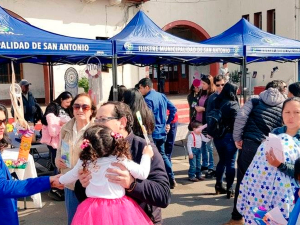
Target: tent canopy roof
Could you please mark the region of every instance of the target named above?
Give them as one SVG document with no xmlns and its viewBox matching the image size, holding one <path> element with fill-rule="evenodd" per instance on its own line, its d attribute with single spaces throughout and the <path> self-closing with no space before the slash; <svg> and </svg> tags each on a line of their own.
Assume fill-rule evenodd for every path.
<svg viewBox="0 0 300 225">
<path fill-rule="evenodd" d="M 118 62 L 137 64 L 149 64 L 157 62 L 180 61 L 187 61 L 201 57 L 242 57 L 242 50 L 239 46 L 215 45 L 204 45 L 179 38 L 164 31 L 160 28 L 143 12 L 139 11 L 121 32 L 109 39 L 115 42 L 116 52 L 119 57 Z"/>
<path fill-rule="evenodd" d="M 245 51 L 247 58 L 247 62 L 262 61 L 288 61 L 300 58 L 300 43 L 299 41 L 283 37 L 266 32 L 258 28 L 243 18 L 234 25 L 222 33 L 216 36 L 201 42 L 202 44 L 223 45 L 231 45 L 245 46 Z"/>
<path fill-rule="evenodd" d="M 104 41 L 87 39 L 70 37 L 65 36 L 46 31 L 26 23 L 13 17 L 7 13 L 4 9 L 0 7 L 0 62 L 10 61 L 12 59 L 21 62 L 29 62 L 38 63 L 47 62 L 70 63 L 82 63 L 91 56 L 97 56 L 107 58 L 112 56 L 112 46 L 111 41 Z"/>
</svg>

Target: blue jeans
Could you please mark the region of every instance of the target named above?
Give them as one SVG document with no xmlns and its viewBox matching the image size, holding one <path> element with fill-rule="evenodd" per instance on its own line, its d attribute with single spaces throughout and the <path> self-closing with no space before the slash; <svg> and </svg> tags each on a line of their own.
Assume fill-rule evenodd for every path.
<svg viewBox="0 0 300 225">
<path fill-rule="evenodd" d="M 65 196 L 65 204 L 67 213 L 68 221 L 68 225 L 71 225 L 73 217 L 74 217 L 76 210 L 79 204 L 79 201 L 78 201 L 74 191 L 71 190 L 67 188 L 64 188 Z"/>
<path fill-rule="evenodd" d="M 202 166 L 212 170 L 214 169 L 214 165 L 213 150 L 213 141 L 208 141 L 210 142 L 202 142 L 202 147 L 201 145 L 202 151 Z"/>
<path fill-rule="evenodd" d="M 165 152 L 165 146 L 166 138 L 160 139 L 154 139 L 153 137 L 153 140 L 157 148 L 163 159 L 165 166 L 167 174 L 168 174 L 169 180 L 174 180 L 174 174 L 172 169 L 172 165 L 170 161 Z"/>
<path fill-rule="evenodd" d="M 172 165 L 172 163 L 171 159 L 174 146 L 177 130 L 178 122 L 174 123 L 171 123 L 170 126 L 170 130 L 167 135 L 167 138 L 165 144 L 165 153 L 171 163 Z"/>
<path fill-rule="evenodd" d="M 194 178 L 195 176 L 197 177 L 201 177 L 201 154 L 202 148 L 197 148 L 191 147 L 193 154 L 193 159 L 189 159 L 190 169 L 189 167 L 188 174 L 189 178 Z"/>
<path fill-rule="evenodd" d="M 233 138 L 232 133 L 228 133 L 221 139 L 214 139 L 214 143 L 216 147 L 219 157 L 219 161 L 216 168 L 216 184 L 218 185 L 222 184 L 223 180 L 223 175 L 226 167 L 226 171 L 227 189 L 233 188 L 232 187 L 232 185 L 234 181 L 235 173 L 235 162 L 237 154 L 237 149 L 234 142 Z"/>
</svg>

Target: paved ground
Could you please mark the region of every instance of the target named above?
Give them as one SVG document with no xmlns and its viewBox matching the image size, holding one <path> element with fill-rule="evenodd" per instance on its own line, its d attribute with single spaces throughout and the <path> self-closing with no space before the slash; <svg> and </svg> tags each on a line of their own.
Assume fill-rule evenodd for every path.
<svg viewBox="0 0 300 225">
<path fill-rule="evenodd" d="M 204 225 L 208 224 L 217 225 L 221 224 L 229 219 L 233 203 L 233 199 L 227 200 L 224 195 L 214 196 L 214 180 L 210 179 L 196 183 L 192 183 L 187 180 L 188 160 L 184 156 L 184 149 L 181 147 L 175 147 L 173 159 L 173 165 L 178 185 L 172 192 L 172 203 L 167 208 L 163 210 L 164 225 L 191 224 Z M 47 195 L 47 193 L 43 193 L 42 197 L 44 205 L 42 209 L 36 209 L 30 208 L 26 210 L 19 209 L 20 223 L 22 225 L 50 225 L 66 224 L 66 217 L 64 205 L 64 202 L 60 202 L 52 201 Z M 19 201 L 19 207 L 23 209 L 23 201 Z M 32 207 L 32 203 L 28 202 L 28 207 Z"/>
</svg>

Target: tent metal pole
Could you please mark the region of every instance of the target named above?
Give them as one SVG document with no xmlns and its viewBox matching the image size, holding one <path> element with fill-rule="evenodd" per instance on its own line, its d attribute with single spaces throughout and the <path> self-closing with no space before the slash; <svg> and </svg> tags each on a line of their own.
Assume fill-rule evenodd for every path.
<svg viewBox="0 0 300 225">
<path fill-rule="evenodd" d="M 50 97 L 49 95 L 50 99 L 50 101 L 51 103 L 54 99 L 54 95 L 53 90 L 54 90 L 53 86 L 54 88 L 54 83 L 53 70 L 53 66 L 51 62 L 49 60 L 48 66 L 49 70 L 49 74 L 50 90 Z"/>
<path fill-rule="evenodd" d="M 116 42 L 114 39 L 113 44 L 113 50 L 112 67 L 112 73 L 113 77 L 112 75 L 113 87 L 113 101 L 118 101 L 118 97 L 117 80 L 117 59 L 116 46 Z"/>
<path fill-rule="evenodd" d="M 161 81 L 160 83 L 161 77 L 161 68 L 160 70 L 161 65 L 159 62 L 157 65 L 157 92 L 161 92 L 161 87 L 162 89 L 161 85 Z"/>
<path fill-rule="evenodd" d="M 247 89 L 246 82 L 247 78 L 246 63 L 246 57 L 243 57 L 242 71 L 243 87 L 243 99 L 244 103 L 246 102 L 247 94 Z"/>
</svg>

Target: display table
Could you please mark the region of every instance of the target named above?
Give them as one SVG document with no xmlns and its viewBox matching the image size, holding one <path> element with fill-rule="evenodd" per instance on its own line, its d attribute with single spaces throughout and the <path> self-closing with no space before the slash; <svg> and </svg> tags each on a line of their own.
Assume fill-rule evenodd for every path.
<svg viewBox="0 0 300 225">
<path fill-rule="evenodd" d="M 33 178 L 37 177 L 37 174 L 34 161 L 32 155 L 29 154 L 28 161 L 27 165 L 25 169 L 13 169 L 9 168 L 10 173 L 14 172 L 16 173 L 20 181 L 28 178 Z M 15 148 L 11 148 L 13 149 L 5 149 L 2 154 L 2 157 L 4 161 L 7 160 L 16 160 L 18 157 L 19 149 Z M 34 207 L 37 208 L 42 208 L 42 204 L 41 195 L 39 192 L 38 194 L 32 195 L 31 198 L 33 199 Z"/>
</svg>

